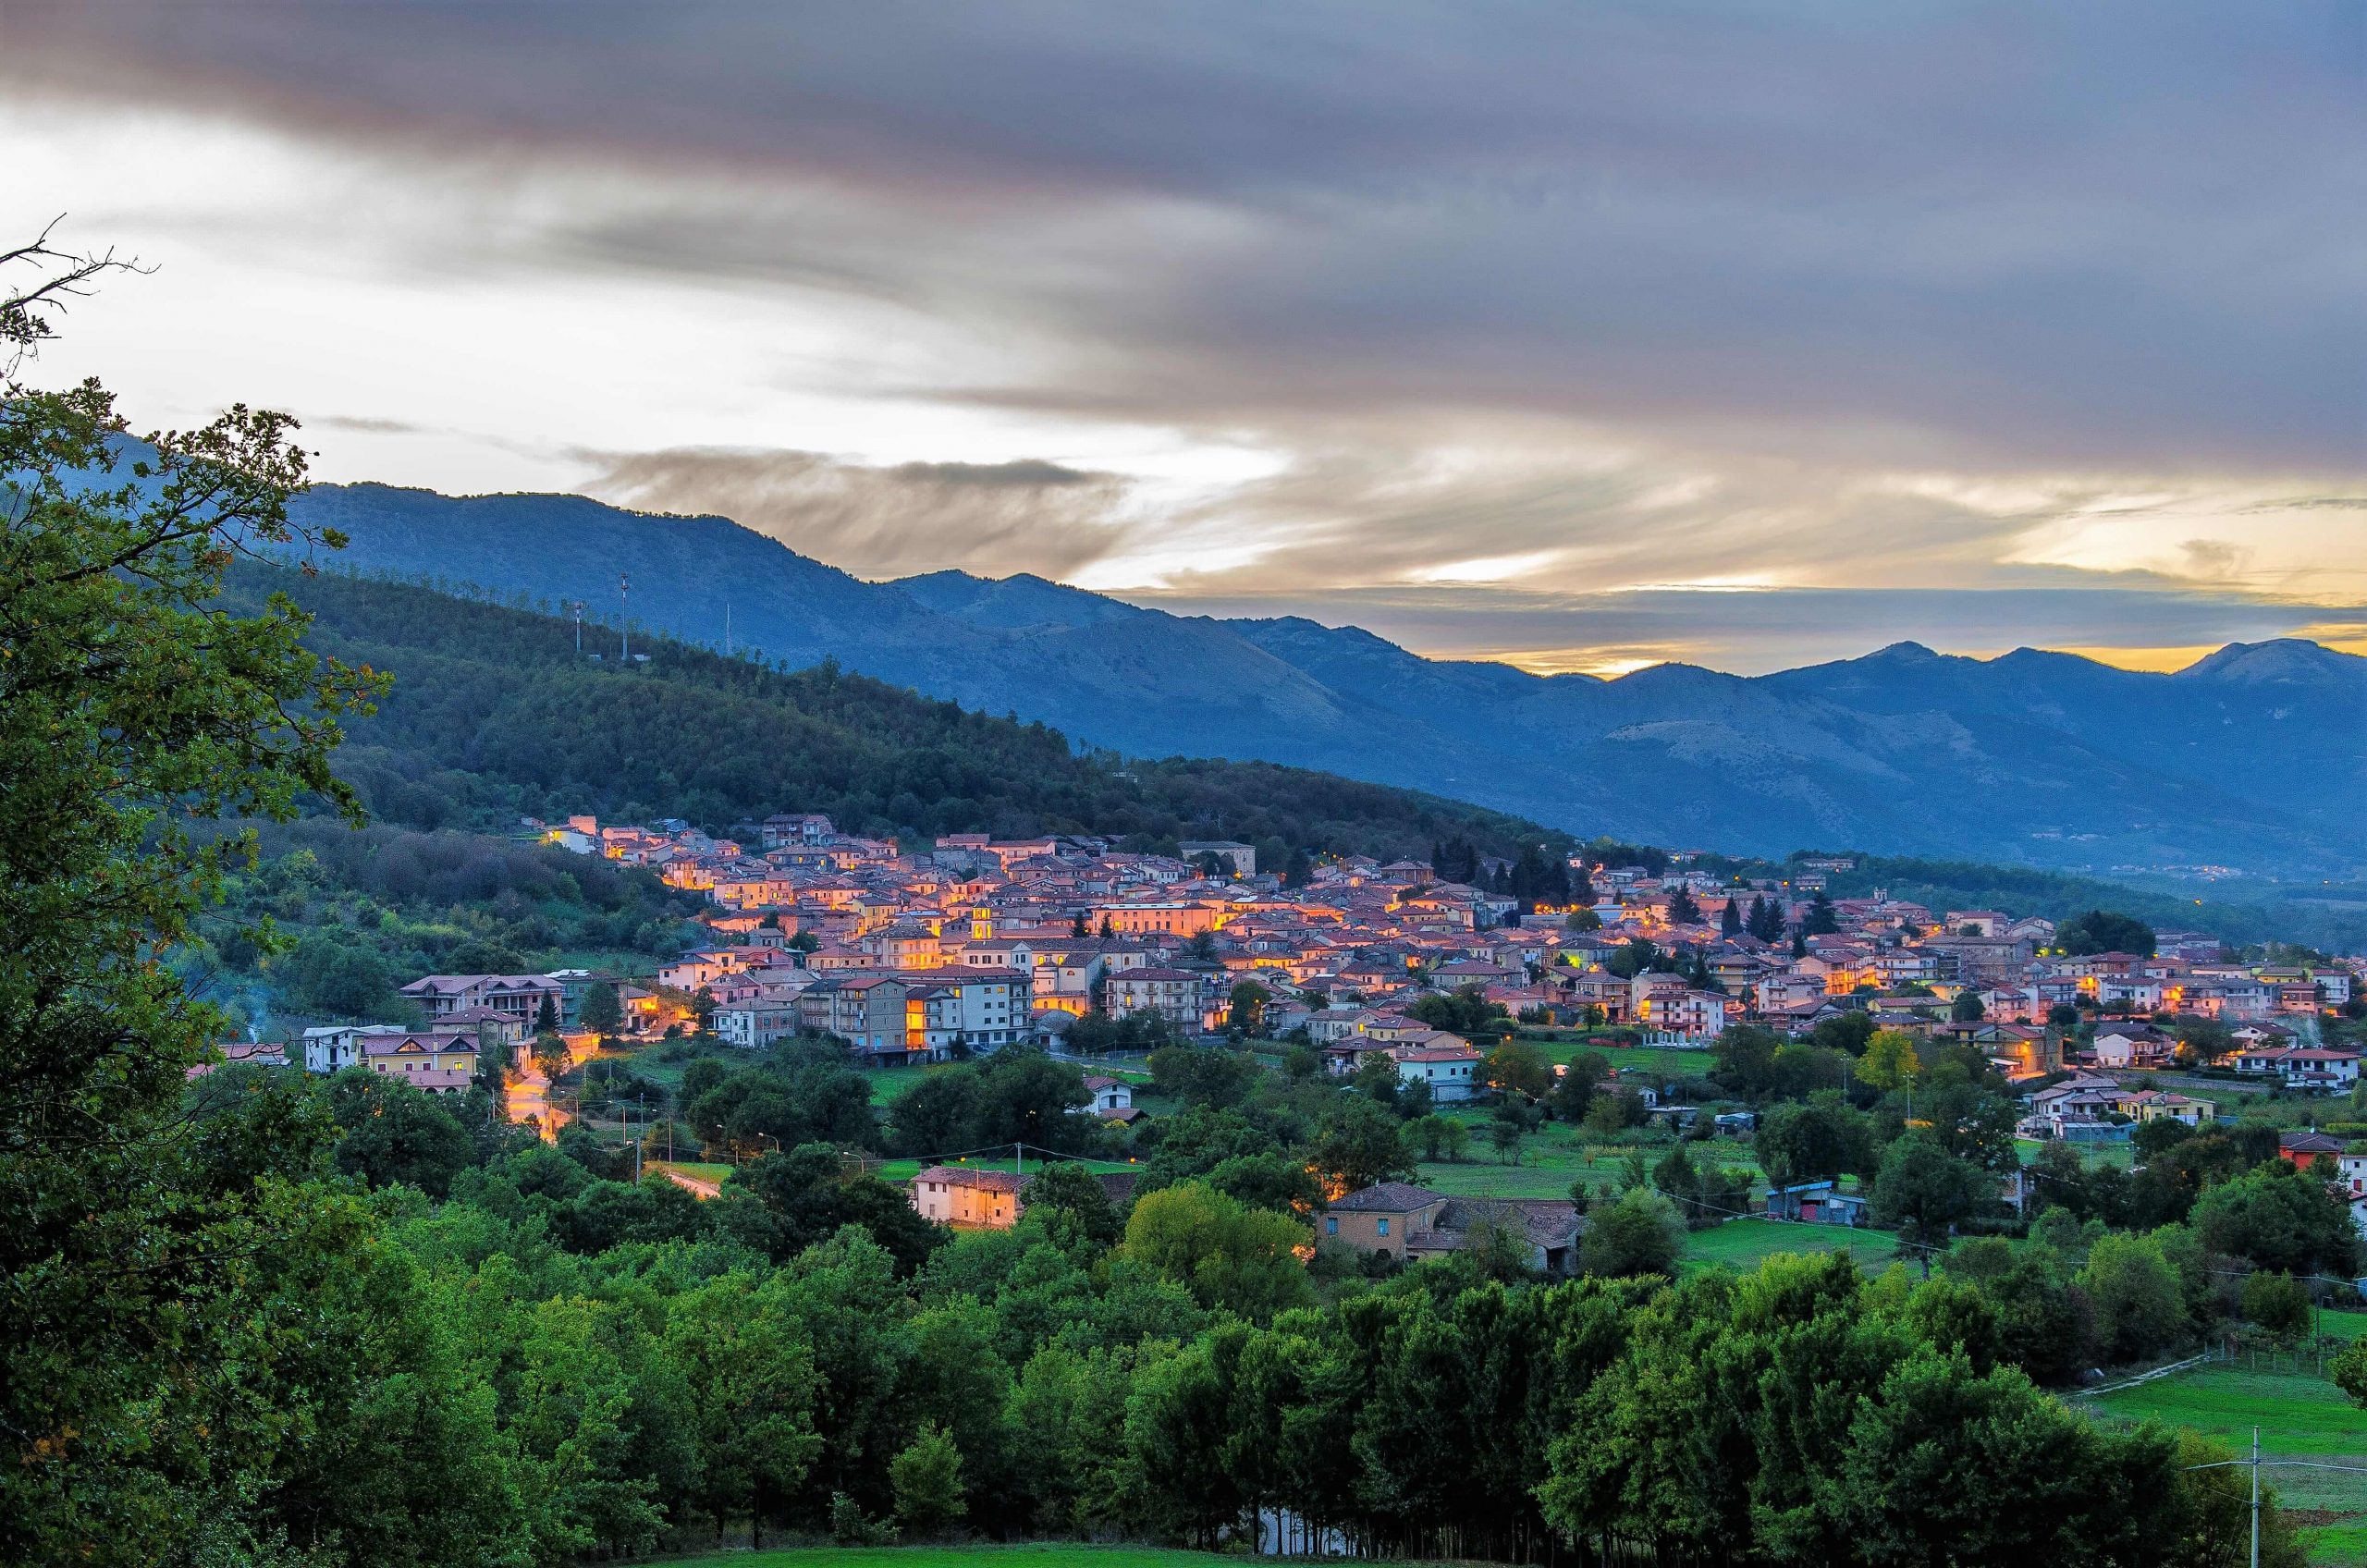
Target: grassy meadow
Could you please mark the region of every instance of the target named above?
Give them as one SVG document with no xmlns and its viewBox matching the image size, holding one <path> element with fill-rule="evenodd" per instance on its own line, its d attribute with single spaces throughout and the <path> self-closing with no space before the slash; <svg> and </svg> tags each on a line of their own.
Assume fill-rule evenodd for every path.
<svg viewBox="0 0 2367 1568">
<path fill-rule="evenodd" d="M 2176 1374 L 2135 1388 L 2079 1402 L 2100 1419 L 2132 1422 L 2152 1417 L 2219 1439 L 2239 1452 L 2249 1452 L 2254 1427 L 2259 1428 L 2263 1457 L 2367 1467 L 2367 1413 L 2353 1405 L 2334 1384 L 2312 1374 L 2254 1372 L 2238 1364 Z M 2303 1468 L 2267 1468 L 2262 1476 L 2294 1518 L 2312 1563 L 2330 1568 L 2367 1568 L 2367 1475 Z M 2342 1313 L 2328 1318 L 2367 1319 L 2367 1314 Z"/>
</svg>

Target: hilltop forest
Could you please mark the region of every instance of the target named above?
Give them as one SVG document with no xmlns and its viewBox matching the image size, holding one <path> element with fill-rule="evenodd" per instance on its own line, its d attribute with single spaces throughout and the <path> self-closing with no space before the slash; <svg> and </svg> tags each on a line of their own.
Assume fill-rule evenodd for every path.
<svg viewBox="0 0 2367 1568">
<path fill-rule="evenodd" d="M 848 832 L 923 840 L 948 832 L 1098 834 L 1147 849 L 1187 838 L 1250 841 L 1279 868 L 1293 851 L 1420 857 L 1441 837 L 1462 837 L 1509 858 L 1529 844 L 1565 848 L 1570 838 L 1507 815 L 1421 793 L 1269 764 L 1184 759 L 1134 760 L 1077 748 L 1054 729 L 966 709 L 823 664 L 792 672 L 657 638 L 637 643 L 632 664 L 577 653 L 573 626 L 559 618 L 394 582 L 247 563 L 229 578 L 225 606 L 251 610 L 282 592 L 313 619 L 307 644 L 350 665 L 398 670 L 399 678 L 375 714 L 352 724 L 338 766 L 379 819 L 413 827 L 508 827 L 518 815 L 590 812 L 622 820 L 675 815 L 717 831 L 781 810 L 823 811 Z"/>
</svg>

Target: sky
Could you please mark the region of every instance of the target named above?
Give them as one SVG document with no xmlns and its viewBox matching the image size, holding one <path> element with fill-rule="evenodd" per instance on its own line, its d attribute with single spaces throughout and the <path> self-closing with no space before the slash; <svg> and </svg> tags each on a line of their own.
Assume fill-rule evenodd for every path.
<svg viewBox="0 0 2367 1568">
<path fill-rule="evenodd" d="M 1954 652 L 2061 647 L 2138 668 L 2175 668 L 2224 643 L 2297 634 L 2367 652 L 2367 12 L 2354 4 L 914 4 L 0 2 L 0 249 L 62 214 L 61 243 L 134 255 L 153 270 L 78 305 L 35 378 L 104 377 L 141 425 L 189 425 L 235 399 L 297 413 L 318 476 L 485 492 L 570 489 L 649 510 L 723 513 L 858 575 L 1030 571 L 1184 613 L 1290 615 L 1365 626 L 1425 653 L 1610 674 L 1672 658 L 1756 673 L 1914 640 Z"/>
</svg>

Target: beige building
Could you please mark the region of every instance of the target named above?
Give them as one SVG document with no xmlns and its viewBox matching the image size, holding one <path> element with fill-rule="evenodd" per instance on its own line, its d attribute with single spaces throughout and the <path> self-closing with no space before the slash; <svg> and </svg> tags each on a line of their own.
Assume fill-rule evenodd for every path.
<svg viewBox="0 0 2367 1568">
<path fill-rule="evenodd" d="M 1383 1252 L 1401 1259 L 1406 1256 L 1408 1237 L 1429 1231 L 1449 1200 L 1443 1195 L 1409 1183 L 1385 1182 L 1352 1193 L 1327 1205 L 1318 1228 L 1318 1242 L 1338 1243 L 1363 1252 Z"/>
<path fill-rule="evenodd" d="M 959 1228 L 1008 1229 L 1015 1223 L 1021 1208 L 1020 1193 L 1028 1178 L 1011 1172 L 939 1164 L 924 1169 L 910 1182 L 912 1207 L 926 1219 Z"/>
<path fill-rule="evenodd" d="M 1508 1239 L 1530 1268 L 1551 1275 L 1567 1275 L 1576 1267 L 1576 1249 L 1585 1221 L 1566 1200 L 1450 1197 L 1409 1183 L 1387 1182 L 1357 1191 L 1328 1205 L 1318 1222 L 1318 1242 L 1351 1248 L 1362 1253 L 1381 1252 L 1402 1261 L 1420 1261 L 1448 1256 L 1491 1236 Z"/>
</svg>

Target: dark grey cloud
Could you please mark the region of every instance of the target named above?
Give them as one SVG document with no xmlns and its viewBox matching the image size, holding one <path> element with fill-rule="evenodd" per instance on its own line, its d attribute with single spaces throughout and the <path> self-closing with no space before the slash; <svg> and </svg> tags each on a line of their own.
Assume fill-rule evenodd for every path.
<svg viewBox="0 0 2367 1568">
<path fill-rule="evenodd" d="M 2232 6 L 2185 0 L 1858 6 L 1208 5 L 515 6 L 130 0 L 62 6 L 14 0 L 6 69 L 88 89 L 200 94 L 340 135 L 404 132 L 483 157 L 526 146 L 819 189 L 862 211 L 766 200 L 585 222 L 557 249 L 662 276 L 775 278 L 874 291 L 1047 336 L 1042 375 L 959 394 L 1019 404 L 1206 422 L 1387 408 L 1495 407 L 1694 430 L 1726 444 L 1943 454 L 1957 461 L 2356 470 L 2367 435 L 2367 330 L 2356 280 L 2367 267 L 2366 10 L 2335 0 Z"/>
<path fill-rule="evenodd" d="M 862 576 L 882 578 L 947 569 L 1003 570 L 1023 558 L 1049 573 L 1072 572 L 1106 556 L 1122 538 L 1115 520 L 1128 491 L 1123 479 L 1035 459 L 999 463 L 922 462 L 874 467 L 804 451 L 681 448 L 651 452 L 583 454 L 597 472 L 581 489 L 604 499 L 649 510 L 724 515 L 805 554 Z"/>
</svg>

